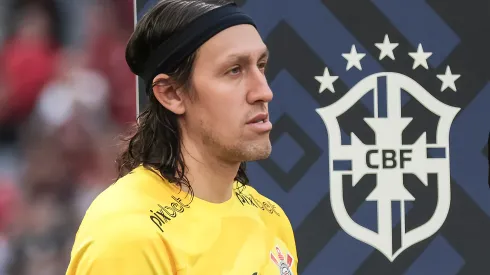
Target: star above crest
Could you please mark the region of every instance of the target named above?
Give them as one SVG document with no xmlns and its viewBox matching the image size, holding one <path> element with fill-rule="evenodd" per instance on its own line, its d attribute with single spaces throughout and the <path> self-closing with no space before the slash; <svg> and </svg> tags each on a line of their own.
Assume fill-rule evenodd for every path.
<svg viewBox="0 0 490 275">
<path fill-rule="evenodd" d="M 362 70 L 362 67 L 360 62 L 362 58 L 364 58 L 366 54 L 364 53 L 358 53 L 356 48 L 355 45 L 352 45 L 350 53 L 343 53 L 342 56 L 348 61 L 347 65 L 346 70 L 347 71 L 351 68 L 355 66 L 358 70 Z"/>
<path fill-rule="evenodd" d="M 375 43 L 375 46 L 381 51 L 380 53 L 379 60 L 381 60 L 385 57 L 387 56 L 391 58 L 393 60 L 395 60 L 395 57 L 393 51 L 399 44 L 397 43 L 392 43 L 390 42 L 388 34 L 386 34 L 382 43 Z"/>
<path fill-rule="evenodd" d="M 432 55 L 432 52 L 424 52 L 422 45 L 419 43 L 417 50 L 417 52 L 410 52 L 409 55 L 414 59 L 414 63 L 412 69 L 415 69 L 420 65 L 426 69 L 428 69 L 427 59 Z"/>
<path fill-rule="evenodd" d="M 446 69 L 445 74 L 440 74 L 436 76 L 442 81 L 441 93 L 442 92 L 448 88 L 450 88 L 454 91 L 457 91 L 455 83 L 456 80 L 460 78 L 461 75 L 457 74 L 452 74 L 451 70 L 449 66 L 447 66 Z"/>
<path fill-rule="evenodd" d="M 319 92 L 321 93 L 326 89 L 330 90 L 333 93 L 335 93 L 333 82 L 335 82 L 338 78 L 338 76 L 331 76 L 328 68 L 326 67 L 325 67 L 323 76 L 315 76 L 315 79 L 321 84 L 320 87 Z"/>
<path fill-rule="evenodd" d="M 409 52 L 408 54 L 413 60 L 412 70 L 414 70 L 420 66 L 429 71 L 428 58 L 432 56 L 433 52 L 426 52 L 423 48 L 422 43 L 419 43 L 416 52 Z M 351 47 L 350 53 L 342 53 L 341 56 L 347 61 L 346 72 L 355 67 L 360 71 L 362 71 L 362 67 L 361 60 L 367 55 L 364 53 L 359 53 L 356 48 L 354 44 Z M 399 46 L 399 43 L 395 43 L 391 42 L 388 34 L 385 34 L 384 39 L 382 43 L 373 43 L 380 51 L 379 60 L 383 60 L 385 57 L 389 57 L 390 59 L 395 60 L 394 50 Z M 457 91 L 455 82 L 462 76 L 459 74 L 453 74 L 449 66 L 447 66 L 445 73 L 436 75 L 438 79 L 442 82 L 441 87 L 441 93 L 449 88 L 455 92 Z M 324 72 L 322 76 L 315 76 L 315 79 L 320 83 L 319 94 L 328 89 L 330 92 L 335 93 L 334 82 L 339 78 L 338 76 L 330 75 L 329 69 L 325 67 Z"/>
</svg>

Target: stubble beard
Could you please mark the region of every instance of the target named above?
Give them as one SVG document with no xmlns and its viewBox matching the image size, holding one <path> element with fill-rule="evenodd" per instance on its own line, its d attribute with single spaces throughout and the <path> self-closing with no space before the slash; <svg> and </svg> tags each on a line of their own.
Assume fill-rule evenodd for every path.
<svg viewBox="0 0 490 275">
<path fill-rule="evenodd" d="M 203 128 L 201 132 L 203 143 L 215 154 L 221 159 L 231 162 L 246 162 L 267 159 L 270 155 L 272 150 L 272 146 L 270 141 L 269 134 L 257 140 L 248 142 L 239 140 L 231 144 L 227 144 L 219 140 L 210 129 Z"/>
</svg>

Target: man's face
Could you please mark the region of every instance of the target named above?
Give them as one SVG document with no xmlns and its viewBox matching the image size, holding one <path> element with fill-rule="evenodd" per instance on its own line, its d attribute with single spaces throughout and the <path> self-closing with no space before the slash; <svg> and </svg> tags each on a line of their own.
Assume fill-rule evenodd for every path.
<svg viewBox="0 0 490 275">
<path fill-rule="evenodd" d="M 216 155 L 223 160 L 234 162 L 249 161 L 267 158 L 271 152 L 271 146 L 269 134 L 272 127 L 268 115 L 268 102 L 272 100 L 273 96 L 264 74 L 264 70 L 267 63 L 268 55 L 267 49 L 256 29 L 249 25 L 239 25 L 224 30 L 203 44 L 199 50 L 194 65 L 194 70 L 192 76 L 192 90 L 190 96 L 185 101 L 184 126 L 190 140 L 194 143 L 204 147 L 208 153 Z"/>
</svg>

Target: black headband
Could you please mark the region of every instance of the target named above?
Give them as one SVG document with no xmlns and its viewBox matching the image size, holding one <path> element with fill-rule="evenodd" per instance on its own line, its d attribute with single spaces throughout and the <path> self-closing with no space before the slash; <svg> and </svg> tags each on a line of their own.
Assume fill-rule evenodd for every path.
<svg viewBox="0 0 490 275">
<path fill-rule="evenodd" d="M 214 9 L 200 16 L 194 20 L 180 32 L 174 34 L 151 53 L 145 65 L 145 71 L 140 75 L 145 81 L 147 93 L 149 91 L 154 77 L 160 73 L 169 73 L 176 69 L 179 64 L 187 57 L 199 48 L 203 44 L 212 37 L 218 33 L 226 29 L 235 25 L 248 24 L 256 26 L 251 17 L 244 13 L 234 4 L 230 4 Z"/>
</svg>

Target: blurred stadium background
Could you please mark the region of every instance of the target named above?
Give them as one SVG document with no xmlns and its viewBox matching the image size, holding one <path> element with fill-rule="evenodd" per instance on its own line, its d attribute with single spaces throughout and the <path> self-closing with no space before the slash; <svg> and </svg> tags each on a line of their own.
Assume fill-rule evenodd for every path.
<svg viewBox="0 0 490 275">
<path fill-rule="evenodd" d="M 64 274 L 69 258 L 73 236 L 85 211 L 92 199 L 116 177 L 114 159 L 118 151 L 119 135 L 127 130 L 135 118 L 136 110 L 135 79 L 126 65 L 124 58 L 125 46 L 134 25 L 132 0 L 0 0 L 0 274 L 51 275 Z"/>
</svg>

